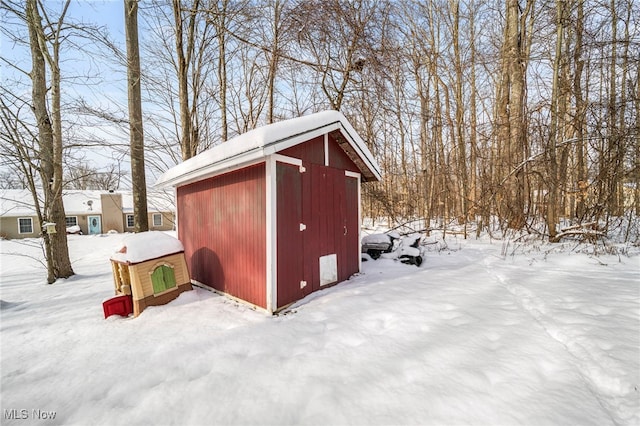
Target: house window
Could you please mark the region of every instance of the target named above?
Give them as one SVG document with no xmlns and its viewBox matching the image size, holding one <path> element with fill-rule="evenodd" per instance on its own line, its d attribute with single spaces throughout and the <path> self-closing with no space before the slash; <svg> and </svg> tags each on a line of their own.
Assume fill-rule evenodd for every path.
<svg viewBox="0 0 640 426">
<path fill-rule="evenodd" d="M 175 278 L 174 269 L 167 265 L 164 264 L 157 267 L 151 274 L 151 282 L 152 280 L 154 294 L 158 294 L 166 291 L 176 286 L 176 282 Z"/>
<path fill-rule="evenodd" d="M 163 222 L 162 218 L 162 214 L 158 213 L 154 213 L 152 217 L 153 219 L 153 226 L 156 227 L 161 227 Z"/>
<path fill-rule="evenodd" d="M 29 234 L 33 233 L 33 222 L 32 218 L 18 218 L 19 232 L 19 234 Z"/>
<path fill-rule="evenodd" d="M 134 226 L 134 215 L 132 214 L 127 214 L 126 217 L 126 224 L 127 228 L 133 228 Z"/>
<path fill-rule="evenodd" d="M 65 218 L 66 224 L 67 229 L 68 227 L 77 226 L 77 217 L 75 216 L 69 216 Z"/>
</svg>

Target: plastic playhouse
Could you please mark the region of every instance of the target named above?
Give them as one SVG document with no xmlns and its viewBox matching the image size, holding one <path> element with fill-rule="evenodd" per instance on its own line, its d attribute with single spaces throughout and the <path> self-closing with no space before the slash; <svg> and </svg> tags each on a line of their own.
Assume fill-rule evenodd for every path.
<svg viewBox="0 0 640 426">
<path fill-rule="evenodd" d="M 112 315 L 118 315 L 127 316 L 132 313 L 137 317 L 146 307 L 166 304 L 178 297 L 184 291 L 192 290 L 190 279 L 184 255 L 184 247 L 180 241 L 162 232 L 152 231 L 128 235 L 123 241 L 122 247 L 110 258 L 113 272 L 116 297 L 106 300 L 103 304 L 105 318 Z"/>
</svg>

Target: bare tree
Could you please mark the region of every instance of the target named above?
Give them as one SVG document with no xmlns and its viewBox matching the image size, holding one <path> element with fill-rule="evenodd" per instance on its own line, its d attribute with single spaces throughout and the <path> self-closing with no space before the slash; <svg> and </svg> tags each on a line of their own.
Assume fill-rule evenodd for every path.
<svg viewBox="0 0 640 426">
<path fill-rule="evenodd" d="M 216 37 L 218 45 L 217 77 L 218 79 L 218 90 L 220 114 L 220 128 L 222 142 L 228 140 L 227 89 L 228 85 L 227 80 L 227 35 L 229 16 L 229 0 L 216 0 L 208 9 L 209 18 L 212 22 L 216 31 Z"/>
<path fill-rule="evenodd" d="M 376 59 L 375 51 L 372 47 L 375 43 L 373 29 L 380 24 L 384 13 L 380 3 L 363 0 L 353 1 L 331 0 L 315 0 L 303 2 L 292 11 L 299 28 L 299 44 L 317 76 L 319 80 L 320 87 L 332 109 L 340 110 L 345 97 L 353 86 L 355 73 Z"/>
<path fill-rule="evenodd" d="M 518 0 L 507 0 L 504 31 L 504 40 L 501 51 L 500 79 L 497 92 L 496 119 L 496 160 L 500 163 L 498 180 L 500 187 L 498 189 L 499 209 L 508 226 L 514 229 L 521 229 L 525 223 L 525 206 L 526 194 L 525 169 L 519 169 L 513 173 L 528 155 L 525 112 L 526 96 L 525 80 L 530 46 L 531 28 L 533 20 L 532 10 L 535 0 L 527 0 L 523 9 Z"/>
<path fill-rule="evenodd" d="M 272 32 L 272 37 L 271 48 L 268 57 L 268 96 L 267 123 L 270 124 L 274 122 L 275 99 L 275 87 L 276 77 L 280 60 L 280 51 L 286 29 L 286 17 L 289 12 L 287 9 L 287 0 L 273 0 L 271 7 L 272 15 L 270 16 Z"/>
<path fill-rule="evenodd" d="M 474 0 L 471 0 L 467 5 L 469 16 L 469 52 L 470 56 L 469 71 L 469 88 L 470 92 L 469 101 L 469 113 L 470 117 L 469 130 L 470 157 L 469 168 L 469 191 L 470 213 L 472 213 L 474 219 L 478 217 L 476 214 L 480 206 L 478 194 L 478 184 L 480 171 L 478 165 L 479 164 L 478 157 L 478 125 L 477 102 L 478 92 L 476 75 L 477 59 L 475 15 L 476 15 L 476 5 Z M 482 228 L 481 222 L 477 227 L 477 236 L 481 232 Z"/>
<path fill-rule="evenodd" d="M 575 164 L 576 162 L 574 177 L 576 198 L 574 211 L 572 215 L 580 220 L 584 218 L 586 213 L 587 181 L 587 170 L 588 162 L 586 156 L 586 149 L 585 138 L 587 133 L 586 122 L 586 111 L 585 93 L 583 92 L 584 64 L 583 52 L 584 14 L 584 5 L 582 1 L 577 1 L 576 9 L 575 34 L 575 43 L 573 51 L 573 58 L 574 75 L 572 89 L 575 100 L 575 115 L 571 123 L 573 127 L 576 140 L 574 151 Z"/>
<path fill-rule="evenodd" d="M 125 31 L 126 35 L 127 55 L 128 95 L 130 133 L 132 189 L 134 209 L 134 232 L 144 232 L 149 230 L 148 221 L 147 198 L 144 153 L 144 139 L 142 117 L 141 80 L 138 35 L 138 0 L 124 0 Z"/>
<path fill-rule="evenodd" d="M 195 0 L 191 6 L 191 10 L 186 10 L 187 16 L 183 19 L 183 12 L 185 8 L 180 0 L 173 0 L 172 3 L 176 33 L 175 38 L 177 61 L 177 71 L 179 94 L 181 133 L 180 144 L 182 152 L 182 160 L 190 159 L 195 153 L 197 149 L 197 141 L 192 141 L 192 126 L 191 109 L 189 103 L 188 83 L 189 75 L 189 67 L 191 64 L 191 58 L 194 53 L 195 45 L 196 14 L 200 4 L 199 0 Z M 184 20 L 186 20 L 187 31 L 184 30 Z"/>
<path fill-rule="evenodd" d="M 497 216 L 504 227 L 534 231 L 540 223 L 553 241 L 561 238 L 564 220 L 592 221 L 626 213 L 633 197 L 640 198 L 638 183 L 640 84 L 638 80 L 638 11 L 630 0 L 586 1 L 484 0 L 447 1 L 308 0 L 155 0 L 143 13 L 152 35 L 142 54 L 147 67 L 141 78 L 151 106 L 144 117 L 149 170 L 162 170 L 236 134 L 267 123 L 327 108 L 340 109 L 349 119 L 382 164 L 385 181 L 364 187 L 363 200 L 368 215 L 385 216 L 393 221 L 416 216 L 435 220 L 438 226 L 480 220 L 479 233 Z M 122 106 L 109 113 L 122 126 L 130 124 Z M 76 181 L 88 184 L 80 172 Z M 23 128 L 23 144 L 30 140 Z"/>
<path fill-rule="evenodd" d="M 116 164 L 112 163 L 108 165 L 102 170 L 92 166 L 87 162 L 77 162 L 72 164 L 68 164 L 66 168 L 67 172 L 65 176 L 65 189 L 86 190 L 114 190 L 119 188 L 122 181 L 126 174 L 120 167 L 120 163 Z"/>
<path fill-rule="evenodd" d="M 180 109 L 180 120 L 181 130 L 180 143 L 183 161 L 197 154 L 198 149 L 200 130 L 198 121 L 203 80 L 206 76 L 204 60 L 206 45 L 212 25 L 210 21 L 202 18 L 201 0 L 193 0 L 191 4 L 187 5 L 181 0 L 172 0 L 172 5 L 175 28 L 175 45 L 179 103 Z"/>
<path fill-rule="evenodd" d="M 69 0 L 64 3 L 62 11 L 56 23 L 51 22 L 46 14 L 44 15 L 47 28 L 47 32 L 43 26 L 39 5 L 36 0 L 27 0 L 25 13 L 29 34 L 32 63 L 32 72 L 31 70 L 33 110 L 37 123 L 40 154 L 40 170 L 44 194 L 44 212 L 41 223 L 55 223 L 56 233 L 43 233 L 47 257 L 48 282 L 53 283 L 59 278 L 68 278 L 74 274 L 69 257 L 67 243 L 65 214 L 62 196 L 63 179 L 62 162 L 62 123 L 60 105 L 61 90 L 60 85 L 60 49 L 62 25 L 69 4 Z M 50 98 L 48 100 L 47 65 L 50 73 Z"/>
<path fill-rule="evenodd" d="M 465 128 L 465 107 L 463 97 L 463 87 L 464 83 L 462 54 L 460 44 L 461 44 L 460 25 L 460 5 L 458 1 L 449 0 L 449 6 L 451 13 L 452 25 L 453 63 L 455 76 L 454 81 L 455 121 L 456 168 L 456 174 L 460 183 L 458 191 L 459 191 L 460 208 L 459 217 L 461 217 L 465 225 L 468 220 L 470 211 L 468 203 L 470 198 L 467 160 L 467 156 Z M 466 227 L 465 228 L 465 238 L 466 236 Z"/>
<path fill-rule="evenodd" d="M 635 214 L 640 217 L 640 61 L 636 62 L 635 79 L 634 99 L 635 117 L 635 136 L 634 140 L 635 150 L 633 154 L 633 179 L 632 184 L 634 187 L 634 196 Z"/>
<path fill-rule="evenodd" d="M 553 73 L 551 107 L 551 123 L 547 148 L 547 155 L 546 162 L 548 171 L 547 176 L 548 197 L 546 213 L 546 219 L 549 232 L 549 241 L 557 242 L 559 207 L 558 202 L 559 192 L 559 166 L 557 156 L 557 147 L 561 141 L 566 109 L 564 98 L 564 77 L 566 66 L 564 58 L 565 53 L 563 49 L 564 45 L 566 15 L 565 2 L 556 1 L 556 43 L 553 67 Z"/>
</svg>

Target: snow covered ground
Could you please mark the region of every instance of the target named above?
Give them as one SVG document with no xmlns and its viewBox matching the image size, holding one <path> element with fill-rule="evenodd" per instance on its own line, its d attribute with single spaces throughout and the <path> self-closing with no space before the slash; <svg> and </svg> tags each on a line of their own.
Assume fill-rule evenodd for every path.
<svg viewBox="0 0 640 426">
<path fill-rule="evenodd" d="M 515 255 L 501 241 L 448 239 L 449 250 L 431 250 L 420 268 L 384 259 L 363 263 L 363 273 L 342 284 L 314 294 L 294 306 L 289 314 L 271 317 L 213 293 L 197 288 L 165 306 L 148 308 L 137 318 L 103 317 L 101 302 L 113 295 L 109 257 L 122 240 L 122 235 L 90 236 L 69 236 L 76 277 L 46 286 L 44 269 L 32 257 L 41 253 L 36 241 L 1 241 L 1 424 L 6 425 L 46 424 L 153 425 L 248 424 L 402 424 L 581 425 L 640 424 L 640 255 L 591 255 L 551 246 L 522 246 Z"/>
</svg>

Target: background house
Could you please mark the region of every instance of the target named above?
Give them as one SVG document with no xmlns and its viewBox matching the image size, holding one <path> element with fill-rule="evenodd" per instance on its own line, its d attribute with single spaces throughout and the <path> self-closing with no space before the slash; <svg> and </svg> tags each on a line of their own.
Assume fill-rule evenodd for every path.
<svg viewBox="0 0 640 426">
<path fill-rule="evenodd" d="M 63 193 L 63 200 L 65 209 L 67 229 L 79 229 L 84 234 L 101 234 L 113 230 L 119 232 L 132 232 L 134 227 L 133 200 L 131 192 L 115 192 L 91 190 L 70 190 Z M 32 194 L 27 190 L 0 190 L 0 238 L 29 238 L 38 237 L 41 232 L 41 227 L 34 207 Z M 148 213 L 150 230 L 175 230 L 175 211 L 172 193 L 158 192 L 148 193 Z"/>
<path fill-rule="evenodd" d="M 360 270 L 360 182 L 380 180 L 379 167 L 366 145 L 341 113 L 333 110 L 272 124 L 248 132 L 182 163 L 161 176 L 157 185 L 176 186 L 178 225 L 178 236 L 184 245 L 187 262 L 193 280 L 271 312 L 277 311 L 327 285 L 345 280 Z"/>
</svg>

